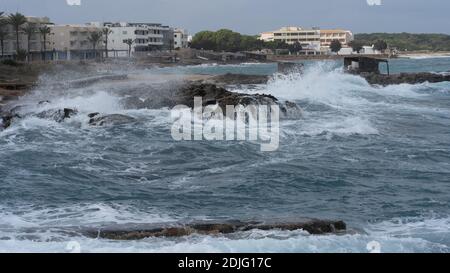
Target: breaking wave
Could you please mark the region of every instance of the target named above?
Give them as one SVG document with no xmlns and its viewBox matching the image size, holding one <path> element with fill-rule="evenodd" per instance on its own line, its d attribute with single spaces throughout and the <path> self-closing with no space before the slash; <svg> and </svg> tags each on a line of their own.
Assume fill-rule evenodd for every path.
<svg viewBox="0 0 450 273">
<path fill-rule="evenodd" d="M 449 83 L 392 86 L 384 87 L 371 86 L 360 77 L 343 73 L 334 63 L 325 62 L 307 66 L 303 72 L 274 76 L 267 85 L 234 87 L 240 92 L 269 93 L 282 100 L 294 101 L 303 108 L 304 115 L 302 119 L 281 121 L 280 151 L 262 154 L 254 143 L 238 142 L 175 142 L 170 137 L 171 118 L 169 109 L 126 110 L 121 103 L 122 98 L 136 92 L 138 97 L 145 94 L 147 86 L 140 82 L 94 84 L 87 87 L 47 90 L 44 85 L 33 94 L 18 101 L 20 114 L 37 113 L 51 109 L 76 108 L 80 114 L 61 123 L 33 116 L 26 117 L 0 133 L 0 175 L 3 181 L 0 190 L 0 251 L 65 252 L 69 241 L 76 241 L 83 252 L 369 252 L 368 244 L 375 242 L 382 252 L 449 252 L 448 181 L 450 165 L 448 129 L 450 125 Z M 353 232 L 343 235 L 311 236 L 304 232 L 266 231 L 257 230 L 224 236 L 194 235 L 177 239 L 155 238 L 128 242 L 86 238 L 76 231 L 81 227 L 97 227 L 110 224 L 156 223 L 188 220 L 299 216 L 340 219 L 348 223 Z M 136 122 L 115 127 L 93 128 L 87 125 L 89 112 L 130 115 Z M 246 64 L 241 66 L 205 66 L 194 69 L 240 72 L 242 68 L 252 75 L 253 65 Z M 268 67 L 257 67 L 254 74 L 262 73 Z M 143 75 L 155 71 L 137 71 Z"/>
</svg>

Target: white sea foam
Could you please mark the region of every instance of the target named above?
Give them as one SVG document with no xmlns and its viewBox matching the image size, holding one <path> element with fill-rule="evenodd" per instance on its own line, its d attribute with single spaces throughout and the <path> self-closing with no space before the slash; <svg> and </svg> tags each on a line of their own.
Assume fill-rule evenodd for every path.
<svg viewBox="0 0 450 273">
<path fill-rule="evenodd" d="M 51 229 L 28 235 L 32 238 L 27 238 L 25 233 L 0 228 L 0 234 L 3 238 L 0 242 L 0 251 L 11 252 L 29 251 L 34 252 L 66 252 L 67 242 L 78 242 L 81 252 L 199 252 L 203 253 L 254 252 L 261 253 L 270 252 L 290 252 L 294 253 L 303 252 L 366 253 L 370 251 L 369 244 L 375 242 L 380 248 L 380 252 L 450 252 L 449 234 L 449 218 L 426 218 L 424 219 L 397 219 L 370 225 L 361 233 L 342 235 L 335 235 L 313 236 L 303 231 L 285 231 L 275 230 L 267 231 L 255 230 L 228 235 L 217 235 L 213 236 L 195 235 L 179 238 L 149 238 L 138 241 L 116 241 L 101 239 L 94 239 L 78 236 L 73 237 L 53 234 Z M 111 215 L 109 210 L 98 210 L 98 214 L 88 214 L 92 217 Z M 30 228 L 36 226 L 28 223 L 23 224 L 21 219 L 13 219 L 13 223 Z M 122 218 L 116 215 L 112 219 L 116 220 Z M 67 217 L 67 212 L 59 216 Z M 96 209 L 95 205 L 90 209 Z"/>
</svg>

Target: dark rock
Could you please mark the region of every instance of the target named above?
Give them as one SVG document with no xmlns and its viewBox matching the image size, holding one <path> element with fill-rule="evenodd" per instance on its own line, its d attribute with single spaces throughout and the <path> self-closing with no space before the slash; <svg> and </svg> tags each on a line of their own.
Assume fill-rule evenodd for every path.
<svg viewBox="0 0 450 273">
<path fill-rule="evenodd" d="M 330 234 L 338 234 L 346 231 L 346 224 L 342 221 L 333 221 L 310 219 L 304 219 L 296 221 L 279 222 L 273 221 L 262 222 L 254 221 L 249 221 L 245 222 L 239 221 L 213 222 L 199 222 L 183 224 L 160 224 L 111 227 L 109 228 L 85 230 L 84 234 L 90 237 L 117 240 L 138 240 L 150 237 L 180 237 L 195 234 L 211 235 L 226 234 L 257 229 L 264 230 L 286 230 L 290 231 L 299 230 L 304 230 L 313 235 Z"/>
<path fill-rule="evenodd" d="M 207 80 L 206 83 L 212 83 L 220 85 L 236 85 L 247 84 L 245 85 L 251 84 L 255 85 L 256 84 L 265 84 L 269 81 L 269 76 L 263 75 L 253 75 L 237 74 L 233 74 L 229 73 L 227 74 L 215 76 Z"/>
<path fill-rule="evenodd" d="M 78 113 L 77 110 L 68 108 L 63 108 L 65 109 L 60 109 L 56 110 L 52 109 L 44 111 L 35 115 L 36 117 L 44 119 L 51 119 L 57 122 L 62 122 L 66 119 L 70 118 Z"/>
<path fill-rule="evenodd" d="M 118 125 L 125 124 L 126 124 L 134 122 L 136 120 L 132 117 L 126 116 L 127 115 L 115 114 L 110 114 L 112 115 L 94 116 L 94 117 L 90 119 L 89 124 L 93 126 Z"/>
<path fill-rule="evenodd" d="M 51 102 L 47 100 L 45 100 L 43 101 L 38 102 L 38 105 L 43 105 L 48 104 Z"/>
<path fill-rule="evenodd" d="M 246 106 L 251 105 L 268 105 L 278 105 L 281 111 L 282 117 L 287 117 L 291 114 L 296 113 L 293 117 L 298 115 L 301 111 L 299 107 L 294 103 L 284 104 L 279 102 L 278 99 L 271 95 L 261 94 L 247 94 L 228 91 L 224 88 L 211 83 L 190 83 L 180 87 L 176 87 L 172 89 L 159 92 L 152 92 L 151 97 L 144 101 L 145 107 L 151 109 L 157 109 L 165 107 L 172 108 L 178 105 L 184 105 L 191 108 L 194 108 L 194 97 L 202 97 L 202 107 L 210 105 L 218 104 L 225 113 L 227 105 L 237 106 L 238 105 Z"/>
<path fill-rule="evenodd" d="M 4 129 L 6 129 L 10 127 L 14 119 L 18 118 L 22 118 L 17 114 L 8 114 L 4 116 L 2 116 L 2 124 L 1 124 Z"/>
<path fill-rule="evenodd" d="M 213 84 L 192 84 L 180 90 L 174 99 L 175 105 L 182 104 L 190 107 L 194 107 L 194 97 L 202 97 L 203 105 L 204 107 L 214 101 L 224 110 L 228 104 L 233 106 L 240 105 L 246 106 L 251 104 L 256 105 L 265 105 L 278 104 L 278 100 L 272 95 L 258 94 L 247 94 L 231 92 L 221 87 L 219 87 Z"/>
<path fill-rule="evenodd" d="M 284 103 L 284 107 L 280 109 L 283 111 L 284 115 L 286 118 L 297 119 L 302 117 L 303 116 L 303 112 L 301 108 L 295 103 L 293 102 L 287 101 Z"/>
<path fill-rule="evenodd" d="M 64 108 L 63 110 L 64 114 L 64 119 L 66 119 L 70 118 L 75 115 L 77 114 L 77 110 L 72 109 L 68 108 Z"/>
<path fill-rule="evenodd" d="M 91 113 L 87 115 L 89 116 L 87 117 L 92 118 L 96 116 L 100 115 L 100 113 L 96 112 L 95 113 Z"/>
<path fill-rule="evenodd" d="M 383 85 L 381 86 L 404 84 L 416 84 L 428 82 L 433 83 L 448 81 L 450 81 L 450 75 L 439 74 L 431 73 L 405 73 L 389 75 L 373 73 L 361 73 L 360 75 L 366 79 L 370 84 Z"/>
</svg>

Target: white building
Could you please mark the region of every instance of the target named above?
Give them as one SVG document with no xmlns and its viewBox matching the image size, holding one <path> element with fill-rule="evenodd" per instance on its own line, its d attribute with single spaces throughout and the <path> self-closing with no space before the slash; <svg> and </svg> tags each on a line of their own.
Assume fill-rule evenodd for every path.
<svg viewBox="0 0 450 273">
<path fill-rule="evenodd" d="M 131 48 L 131 54 L 138 52 L 144 52 L 154 50 L 160 50 L 170 46 L 169 44 L 173 43 L 173 39 L 167 39 L 166 36 L 171 32 L 171 28 L 157 24 L 135 23 L 128 23 L 122 22 L 120 23 L 105 23 L 103 27 L 109 28 L 111 32 L 108 37 L 108 52 L 110 57 L 127 57 L 128 55 L 129 46 L 124 41 L 129 40 L 133 41 Z"/>
<path fill-rule="evenodd" d="M 174 49 L 181 48 L 186 48 L 188 47 L 189 37 L 188 31 L 184 29 L 175 28 L 174 31 Z"/>
<path fill-rule="evenodd" d="M 278 30 L 270 32 L 265 32 L 261 34 L 260 39 L 266 41 L 283 41 L 289 44 L 293 44 L 297 42 L 300 43 L 305 51 L 320 52 L 320 46 L 321 48 L 320 39 L 320 29 L 304 29 L 300 27 L 284 27 Z"/>
<path fill-rule="evenodd" d="M 301 44 L 305 53 L 324 53 L 329 52 L 329 46 L 333 40 L 339 40 L 345 48 L 349 42 L 353 40 L 353 35 L 350 31 L 338 29 L 332 30 L 322 30 L 318 28 L 305 29 L 300 27 L 284 27 L 276 31 L 264 32 L 260 34 L 260 39 L 267 42 L 276 41 L 283 41 L 289 44 L 292 44 L 297 42 Z"/>
<path fill-rule="evenodd" d="M 101 27 L 94 25 L 50 25 L 51 33 L 48 38 L 49 40 L 48 51 L 52 51 L 52 59 L 65 59 L 69 60 L 74 59 L 92 59 L 104 49 L 104 45 L 103 41 L 99 41 L 96 47 L 97 54 L 93 49 L 94 45 L 89 41 L 89 37 L 94 33 L 103 31 Z"/>
<path fill-rule="evenodd" d="M 262 40 L 268 42 L 274 41 L 274 32 L 264 32 L 260 34 L 260 40 Z"/>
<path fill-rule="evenodd" d="M 370 46 L 363 46 L 363 47 L 360 52 L 360 54 L 381 54 L 381 52 L 375 49 L 374 46 L 374 45 Z"/>
</svg>

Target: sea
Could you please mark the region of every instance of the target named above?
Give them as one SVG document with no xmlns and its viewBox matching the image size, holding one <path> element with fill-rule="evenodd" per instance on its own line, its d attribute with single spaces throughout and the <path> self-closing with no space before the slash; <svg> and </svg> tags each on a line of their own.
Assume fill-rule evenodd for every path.
<svg viewBox="0 0 450 273">
<path fill-rule="evenodd" d="M 273 75 L 268 84 L 229 86 L 230 91 L 246 93 L 263 93 L 297 103 L 303 110 L 302 118 L 280 120 L 280 149 L 272 152 L 262 152 L 258 144 L 249 141 L 175 141 L 171 136 L 172 119 L 170 108 L 126 110 L 120 102 L 122 90 L 138 90 L 139 94 L 145 94 L 145 84 L 141 82 L 101 82 L 84 87 L 49 87 L 49 81 L 77 79 L 77 75 L 62 72 L 43 77 L 33 93 L 15 102 L 28 112 L 37 113 L 46 109 L 76 108 L 80 114 L 61 123 L 31 115 L 13 123 L 11 127 L 0 132 L 0 252 L 257 252 L 261 253 L 284 252 L 292 253 L 315 252 L 359 253 L 376 252 L 450 252 L 450 82 L 411 85 L 371 86 L 361 77 L 344 73 L 340 61 L 307 61 L 303 71 L 280 76 L 274 64 L 205 65 L 167 68 L 127 69 L 127 73 L 143 75 L 160 75 L 223 74 L 227 73 Z M 315 236 L 304 231 L 254 230 L 225 235 L 193 235 L 176 238 L 147 238 L 142 240 L 122 241 L 88 237 L 79 230 L 122 225 L 236 220 L 293 219 L 301 217 L 346 221 L 348 229 L 346 233 Z M 390 61 L 390 73 L 411 72 L 450 73 L 450 58 L 395 59 Z M 87 114 L 94 112 L 129 115 L 137 120 L 130 124 L 97 127 L 89 126 Z M 50 102 L 37 105 L 42 99 Z"/>
</svg>

